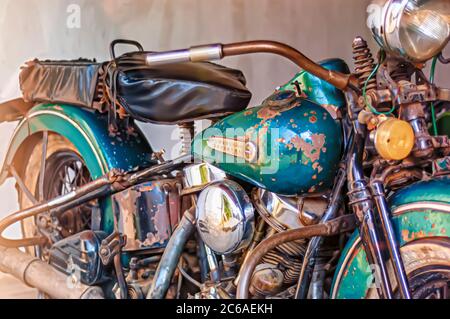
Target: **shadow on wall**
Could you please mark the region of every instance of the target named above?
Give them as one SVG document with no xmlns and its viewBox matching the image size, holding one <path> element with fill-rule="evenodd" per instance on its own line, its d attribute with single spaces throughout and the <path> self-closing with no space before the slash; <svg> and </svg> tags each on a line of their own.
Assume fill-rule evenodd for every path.
<svg viewBox="0 0 450 319">
<path fill-rule="evenodd" d="M 358 34 L 369 37 L 365 22 L 365 13 L 368 0 L 233 0 L 60 0 L 2 0 L 0 4 L 0 70 L 0 99 L 19 92 L 13 92 L 16 87 L 18 66 L 25 60 L 36 57 L 42 58 L 65 59 L 84 57 L 102 60 L 108 59 L 108 46 L 110 41 L 116 38 L 132 38 L 139 41 L 149 50 L 166 50 L 213 42 L 227 42 L 266 38 L 288 43 L 300 49 L 315 60 L 338 56 L 351 62 L 351 40 Z M 277 86 L 297 71 L 293 65 L 277 57 L 264 55 L 256 57 L 236 57 L 222 63 L 243 69 L 255 96 L 254 104 L 259 102 Z M 4 86 L 8 82 L 12 88 L 6 91 Z"/>
<path fill-rule="evenodd" d="M 108 47 L 111 40 L 118 38 L 130 38 L 140 41 L 147 50 L 167 50 L 214 42 L 228 42 L 258 39 L 269 39 L 284 42 L 298 48 L 310 57 L 316 60 L 332 57 L 342 57 L 351 64 L 351 43 L 356 34 L 371 39 L 365 24 L 367 0 L 189 0 L 1 0 L 0 5 L 0 101 L 16 97 L 20 94 L 18 86 L 19 67 L 24 61 L 37 57 L 41 59 L 72 59 L 80 57 L 93 58 L 103 61 L 108 59 Z M 298 71 L 293 64 L 278 57 L 265 55 L 232 58 L 222 62 L 226 65 L 243 70 L 253 95 L 252 105 L 259 103 L 279 85 L 284 83 Z M 168 154 L 175 154 L 177 149 L 177 134 L 173 126 L 158 126 L 145 124 L 144 129 L 155 149 L 165 148 Z M 7 204 L 0 206 L 0 217 L 17 208 L 14 182 L 10 181 L 0 188 L 0 201 Z M 3 158 L 14 124 L 0 124 L 0 133 L 3 139 L 0 147 L 0 157 Z"/>
</svg>

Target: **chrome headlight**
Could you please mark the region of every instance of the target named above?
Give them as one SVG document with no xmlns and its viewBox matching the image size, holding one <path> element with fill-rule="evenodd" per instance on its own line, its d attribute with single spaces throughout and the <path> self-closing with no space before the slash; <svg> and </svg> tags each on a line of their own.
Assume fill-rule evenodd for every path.
<svg viewBox="0 0 450 319">
<path fill-rule="evenodd" d="M 233 181 L 226 180 L 213 183 L 202 190 L 198 198 L 196 210 L 197 229 L 204 243 L 215 252 L 219 254 L 224 255 L 237 251 L 248 246 L 253 236 L 254 230 L 254 209 L 249 197 L 241 186 Z"/>
<path fill-rule="evenodd" d="M 413 62 L 424 62 L 441 52 L 448 42 L 450 37 L 450 1 L 446 0 L 375 0 L 368 8 L 369 17 L 367 22 L 377 42 L 387 51 L 403 57 Z"/>
</svg>

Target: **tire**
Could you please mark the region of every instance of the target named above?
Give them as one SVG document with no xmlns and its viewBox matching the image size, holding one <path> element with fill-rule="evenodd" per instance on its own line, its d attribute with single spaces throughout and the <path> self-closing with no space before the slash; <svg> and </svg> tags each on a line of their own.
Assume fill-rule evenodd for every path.
<svg viewBox="0 0 450 319">
<path fill-rule="evenodd" d="M 60 160 L 69 156 L 79 159 L 84 170 L 89 173 L 79 153 L 73 144 L 60 135 L 49 133 L 46 156 L 46 166 L 44 183 L 45 187 L 43 196 L 45 200 L 50 199 L 60 194 L 50 191 L 47 187 L 53 183 L 52 176 L 56 175 Z M 43 148 L 43 141 L 41 138 L 33 147 L 28 161 L 21 176 L 24 183 L 30 192 L 37 199 L 39 199 L 39 178 L 40 174 Z M 32 217 L 22 221 L 21 226 L 23 237 L 28 237 L 37 236 L 38 232 L 36 225 L 36 219 Z M 19 202 L 20 208 L 23 209 L 33 206 L 33 203 L 18 186 Z M 37 249 L 34 247 L 27 247 L 29 253 L 35 256 L 37 255 Z M 64 237 L 76 232 L 71 230 L 66 232 Z M 90 181 L 90 175 L 85 179 Z"/>
<path fill-rule="evenodd" d="M 414 299 L 450 299 L 450 238 L 437 237 L 435 238 L 427 238 L 414 241 L 402 247 L 401 248 L 401 253 L 410 288 L 411 296 Z M 370 289 L 367 296 L 368 299 L 378 299 L 379 297 L 376 289 Z M 395 283 L 393 281 L 392 286 L 396 298 L 401 298 Z M 393 268 L 388 267 L 390 278 L 394 278 Z"/>
</svg>

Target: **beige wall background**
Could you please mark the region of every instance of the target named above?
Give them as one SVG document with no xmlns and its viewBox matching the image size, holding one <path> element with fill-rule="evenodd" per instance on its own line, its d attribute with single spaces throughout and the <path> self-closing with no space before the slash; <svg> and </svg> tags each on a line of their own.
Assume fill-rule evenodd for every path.
<svg viewBox="0 0 450 319">
<path fill-rule="evenodd" d="M 227 42 L 257 39 L 269 39 L 285 42 L 301 50 L 308 56 L 316 60 L 332 57 L 341 57 L 351 65 L 351 44 L 354 37 L 360 35 L 371 41 L 371 37 L 366 27 L 366 10 L 369 0 L 0 0 L 0 102 L 19 96 L 18 83 L 19 66 L 25 61 L 32 58 L 71 59 L 81 57 L 102 59 L 108 59 L 108 44 L 115 38 L 128 38 L 140 41 L 147 50 L 162 50 L 183 48 L 192 45 L 214 42 Z M 231 58 L 222 63 L 243 70 L 254 96 L 252 103 L 256 104 L 271 93 L 276 86 L 282 84 L 298 71 L 293 64 L 277 57 L 263 55 Z M 176 150 L 177 133 L 175 127 L 144 124 L 144 129 L 155 149 L 165 148 L 170 153 Z M 10 179 L 6 184 L 0 187 L 0 217 L 17 209 L 14 181 Z M 2 123 L 0 127 L 0 158 L 3 159 L 9 140 L 16 123 Z M 80 12 L 80 27 L 73 28 L 73 10 Z M 8 233 L 13 236 L 18 236 L 18 226 Z"/>
</svg>

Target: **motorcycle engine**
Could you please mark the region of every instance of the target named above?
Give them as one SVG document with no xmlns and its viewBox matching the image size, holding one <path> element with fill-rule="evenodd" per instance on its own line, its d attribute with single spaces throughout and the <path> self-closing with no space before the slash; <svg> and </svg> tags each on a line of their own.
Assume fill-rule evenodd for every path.
<svg viewBox="0 0 450 319">
<path fill-rule="evenodd" d="M 250 199 L 243 188 L 235 182 L 230 180 L 225 180 L 210 184 L 199 194 L 196 210 L 197 229 L 202 239 L 206 245 L 219 255 L 227 255 L 239 251 L 248 247 L 253 236 L 254 230 L 254 209 Z"/>
<path fill-rule="evenodd" d="M 254 209 L 249 197 L 243 188 L 237 183 L 228 179 L 226 174 L 221 170 L 207 163 L 201 163 L 185 167 L 183 171 L 184 175 L 184 191 L 195 190 L 202 189 L 197 198 L 196 209 L 197 230 L 205 245 L 218 255 L 228 255 L 246 248 L 252 239 L 254 231 Z"/>
<path fill-rule="evenodd" d="M 324 196 L 309 196 L 305 197 L 293 196 L 289 197 L 281 196 L 262 189 L 254 189 L 251 200 L 243 187 L 231 180 L 227 179 L 225 174 L 218 174 L 217 169 L 207 164 L 203 163 L 199 165 L 186 168 L 189 183 L 185 187 L 203 187 L 198 197 L 196 206 L 197 230 L 203 241 L 212 251 L 226 259 L 231 256 L 243 256 L 253 239 L 258 237 L 256 233 L 262 230 L 255 230 L 255 221 L 257 217 L 254 213 L 255 208 L 259 215 L 259 220 L 264 220 L 263 238 L 267 238 L 279 232 L 311 225 L 319 222 L 326 209 L 328 202 Z M 253 296 L 260 298 L 272 297 L 284 292 L 297 283 L 301 271 L 303 258 L 306 251 L 307 241 L 303 240 L 282 244 L 265 255 L 253 274 L 250 291 Z M 201 176 L 209 178 L 203 178 L 201 183 L 193 183 L 193 176 Z M 200 170 L 204 174 L 199 174 Z"/>
<path fill-rule="evenodd" d="M 71 276 L 74 284 L 79 281 L 87 285 L 94 285 L 100 283 L 105 279 L 104 272 L 104 267 L 100 259 L 99 252 L 101 241 L 107 237 L 106 233 L 99 231 L 95 231 L 87 230 L 71 236 L 60 241 L 54 244 L 49 251 L 49 264 L 58 270 L 66 274 Z"/>
<path fill-rule="evenodd" d="M 279 232 L 300 228 L 317 223 L 322 216 L 327 206 L 327 200 L 321 196 L 313 197 L 287 197 L 278 195 L 262 189 L 257 189 L 252 194 L 252 198 L 261 217 L 270 226 L 266 228 L 265 239 Z M 265 255 L 253 274 L 250 290 L 251 294 L 256 297 L 272 297 L 292 286 L 296 284 L 300 275 L 303 260 L 307 246 L 307 240 L 299 240 L 280 245 Z"/>
</svg>

